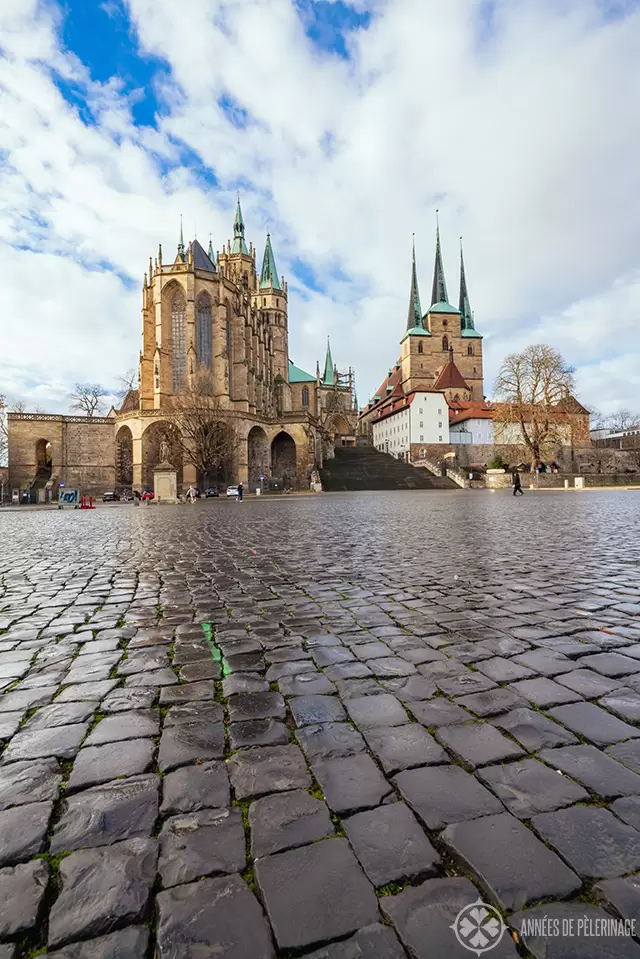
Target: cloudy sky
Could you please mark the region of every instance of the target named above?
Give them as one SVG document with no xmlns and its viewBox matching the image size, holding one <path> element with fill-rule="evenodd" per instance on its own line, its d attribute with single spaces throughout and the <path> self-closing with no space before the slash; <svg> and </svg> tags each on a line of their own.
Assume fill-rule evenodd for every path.
<svg viewBox="0 0 640 959">
<path fill-rule="evenodd" d="M 219 249 L 230 235 L 236 191 L 240 190 L 248 235 L 261 253 L 270 227 L 279 271 L 290 281 L 290 356 L 312 372 L 330 333 L 335 361 L 356 367 L 359 400 L 365 401 L 397 358 L 408 307 L 411 235 L 415 231 L 422 304 L 426 310 L 431 286 L 436 206 L 440 219 L 450 300 L 458 301 L 458 237 L 463 234 L 471 302 L 485 345 L 487 394 L 503 355 L 537 340 L 552 343 L 576 366 L 580 399 L 606 411 L 640 404 L 640 0 L 187 0 L 24 0 L 0 4 L 0 392 L 46 411 L 67 411 L 69 386 L 81 379 L 114 388 L 121 373 L 136 365 L 140 342 L 140 286 L 149 259 L 162 241 L 166 261 L 176 246 L 180 213 L 187 233 Z"/>
</svg>

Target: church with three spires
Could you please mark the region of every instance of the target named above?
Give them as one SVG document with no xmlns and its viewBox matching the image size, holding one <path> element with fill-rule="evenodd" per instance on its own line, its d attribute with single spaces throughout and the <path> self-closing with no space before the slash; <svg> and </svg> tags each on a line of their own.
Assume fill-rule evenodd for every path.
<svg viewBox="0 0 640 959">
<path fill-rule="evenodd" d="M 10 477 L 15 488 L 29 490 L 33 501 L 49 501 L 60 488 L 76 488 L 87 495 L 128 488 L 153 490 L 155 469 L 165 460 L 176 473 L 178 492 L 210 482 L 242 482 L 251 492 L 259 487 L 308 489 L 336 445 L 355 445 L 358 413 L 353 369 L 341 373 L 334 363 L 328 339 L 324 364 L 311 374 L 294 364 L 289 355 L 288 283 L 278 273 L 271 238 L 267 233 L 261 267 L 256 266 L 256 248 L 245 240 L 245 226 L 239 198 L 233 225 L 233 239 L 215 253 L 211 241 L 207 251 L 196 238 L 185 245 L 181 227 L 176 254 L 165 260 L 161 246 L 145 274 L 142 290 L 142 342 L 139 357 L 137 387 L 129 390 L 119 409 L 113 408 L 107 416 L 65 416 L 31 413 L 11 414 L 9 426 Z M 207 395 L 202 408 L 214 409 L 217 418 L 233 426 L 233 449 L 218 477 L 200 475 L 187 451 L 191 438 L 179 433 L 180 420 L 174 413 L 187 396 L 193 410 L 194 396 L 203 386 Z"/>
<path fill-rule="evenodd" d="M 142 295 L 142 346 L 139 362 L 139 383 L 117 412 L 116 473 L 120 447 L 124 442 L 132 446 L 132 484 L 148 485 L 158 454 L 157 438 L 166 426 L 164 417 L 182 391 L 203 371 L 210 380 L 220 414 L 234 426 L 238 446 L 229 478 L 253 488 L 260 485 L 260 476 L 294 488 L 308 487 L 310 474 L 335 445 L 355 442 L 357 407 L 353 369 L 341 374 L 333 362 L 329 341 L 322 371 L 317 363 L 315 375 L 298 368 L 289 357 L 288 283 L 278 274 L 271 239 L 267 233 L 261 267 L 257 270 L 255 246 L 245 240 L 245 225 L 238 197 L 232 239 L 216 253 L 210 240 L 208 251 L 195 239 L 185 245 L 181 229 L 176 255 L 166 264 L 161 247 L 144 280 Z M 179 486 L 202 482 L 188 462 L 179 462 Z M 172 459 L 181 459 L 174 443 Z"/>
<path fill-rule="evenodd" d="M 361 423 L 369 424 L 383 416 L 388 416 L 394 408 L 416 393 L 434 392 L 443 393 L 449 404 L 464 403 L 482 404 L 484 397 L 482 343 L 482 335 L 476 331 L 474 317 L 470 304 L 462 247 L 460 251 L 460 280 L 458 309 L 449 300 L 443 264 L 439 225 L 436 230 L 436 251 L 430 305 L 425 314 L 421 306 L 414 244 L 413 248 L 408 316 L 405 331 L 400 341 L 402 353 L 378 389 L 361 412 Z"/>
</svg>

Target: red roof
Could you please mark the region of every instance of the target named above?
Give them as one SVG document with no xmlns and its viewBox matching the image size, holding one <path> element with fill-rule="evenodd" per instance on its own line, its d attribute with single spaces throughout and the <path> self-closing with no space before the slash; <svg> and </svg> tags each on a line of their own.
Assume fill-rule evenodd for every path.
<svg viewBox="0 0 640 959">
<path fill-rule="evenodd" d="M 470 388 L 462 376 L 452 357 L 439 374 L 433 386 L 438 389 L 461 389 L 470 392 Z"/>
</svg>

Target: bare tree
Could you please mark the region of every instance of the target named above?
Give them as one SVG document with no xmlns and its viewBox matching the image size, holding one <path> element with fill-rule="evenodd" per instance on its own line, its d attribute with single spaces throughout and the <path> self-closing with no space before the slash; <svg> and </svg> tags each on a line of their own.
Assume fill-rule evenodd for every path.
<svg viewBox="0 0 640 959">
<path fill-rule="evenodd" d="M 93 417 L 96 413 L 99 414 L 104 411 L 103 397 L 108 396 L 108 391 L 98 384 L 84 384 L 76 383 L 73 392 L 69 395 L 72 401 L 71 408 L 79 411 L 89 417 Z"/>
<path fill-rule="evenodd" d="M 131 368 L 119 377 L 117 394 L 120 398 L 124 398 L 129 391 L 138 389 L 138 373 L 135 369 Z"/>
<path fill-rule="evenodd" d="M 605 417 L 605 425 L 611 430 L 615 432 L 621 432 L 630 429 L 637 428 L 640 423 L 640 414 L 635 413 L 628 409 L 623 408 Z"/>
<path fill-rule="evenodd" d="M 8 403 L 5 394 L 0 394 L 0 466 L 8 465 L 8 421 L 7 414 L 10 412 L 25 412 L 25 404 L 20 401 L 13 403 Z"/>
<path fill-rule="evenodd" d="M 559 352 L 545 344 L 536 344 L 528 347 L 520 353 L 511 354 L 506 357 L 499 371 L 495 386 L 496 399 L 504 401 L 496 409 L 495 422 L 515 426 L 530 455 L 532 470 L 541 465 L 543 460 L 566 435 L 567 422 L 569 414 L 558 408 L 574 391 L 573 369 L 568 366 Z"/>
<path fill-rule="evenodd" d="M 213 383 L 210 371 L 204 369 L 196 371 L 187 386 L 173 398 L 171 419 L 176 428 L 184 458 L 194 466 L 199 476 L 207 483 L 231 468 L 238 443 L 237 434 L 214 392 Z"/>
</svg>

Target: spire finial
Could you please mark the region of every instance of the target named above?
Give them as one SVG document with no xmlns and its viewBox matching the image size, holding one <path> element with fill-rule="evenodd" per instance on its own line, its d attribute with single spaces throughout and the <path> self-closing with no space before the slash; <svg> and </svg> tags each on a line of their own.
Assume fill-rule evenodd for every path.
<svg viewBox="0 0 640 959">
<path fill-rule="evenodd" d="M 183 216 L 184 215 L 180 214 L 180 230 L 179 241 L 177 249 L 178 254 L 183 261 L 185 250 L 183 235 Z"/>
</svg>

